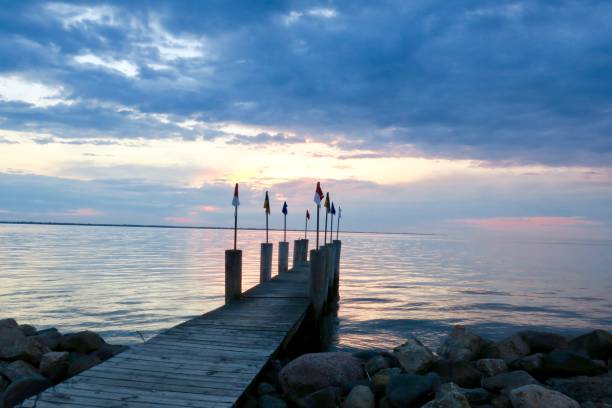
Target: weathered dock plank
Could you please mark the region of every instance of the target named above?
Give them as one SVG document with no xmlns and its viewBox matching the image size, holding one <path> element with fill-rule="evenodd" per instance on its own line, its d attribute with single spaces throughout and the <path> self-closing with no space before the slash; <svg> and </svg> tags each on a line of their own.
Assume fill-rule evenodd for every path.
<svg viewBox="0 0 612 408">
<path fill-rule="evenodd" d="M 155 406 L 166 407 L 230 407 L 235 404 L 274 354 L 285 344 L 304 318 L 309 306 L 309 266 L 303 265 L 263 283 L 243 293 L 241 298 L 206 314 L 196 317 L 165 331 L 145 342 L 36 396 L 25 401 L 22 406 L 39 408 L 56 407 L 104 407 L 139 408 Z"/>
</svg>

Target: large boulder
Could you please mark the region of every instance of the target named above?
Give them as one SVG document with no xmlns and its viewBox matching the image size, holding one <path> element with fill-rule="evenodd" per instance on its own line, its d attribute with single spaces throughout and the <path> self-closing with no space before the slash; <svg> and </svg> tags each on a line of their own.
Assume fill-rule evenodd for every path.
<svg viewBox="0 0 612 408">
<path fill-rule="evenodd" d="M 403 369 L 409 373 L 419 373 L 426 372 L 434 360 L 434 354 L 415 337 L 409 337 L 404 344 L 394 349 L 394 354 Z"/>
<path fill-rule="evenodd" d="M 537 380 L 533 378 L 530 374 L 524 371 L 511 371 L 513 372 L 502 373 L 492 377 L 484 378 L 482 381 L 482 387 L 492 392 L 499 392 L 503 390 L 509 390 L 531 384 L 538 384 Z"/>
<path fill-rule="evenodd" d="M 104 361 L 110 358 L 127 350 L 128 348 L 127 346 L 117 345 L 106 344 L 94 352 L 90 353 L 93 357 L 98 358 L 100 361 Z"/>
<path fill-rule="evenodd" d="M 87 353 L 98 350 L 106 344 L 102 337 L 96 333 L 91 331 L 81 331 L 83 332 L 72 333 L 64 335 L 62 338 L 59 346 L 62 351 L 75 351 L 81 353 Z"/>
<path fill-rule="evenodd" d="M 68 370 L 69 364 L 69 352 L 48 352 L 42 356 L 40 366 L 40 370 L 41 374 L 52 380 L 56 382 L 64 378 Z"/>
<path fill-rule="evenodd" d="M 522 357 L 512 361 L 508 366 L 513 370 L 521 370 L 526 371 L 533 375 L 538 376 L 542 373 L 544 365 L 544 354 L 540 353 L 536 353 L 531 355 Z"/>
<path fill-rule="evenodd" d="M 530 354 L 530 348 L 520 335 L 516 334 L 498 342 L 488 344 L 483 353 L 486 357 L 493 358 L 503 359 L 508 362 L 526 355 Z"/>
<path fill-rule="evenodd" d="M 562 379 L 556 378 L 548 380 L 548 384 L 555 390 L 567 395 L 575 400 L 579 402 L 598 402 L 612 404 L 612 377 L 606 376 L 590 377 L 582 376 Z"/>
<path fill-rule="evenodd" d="M 391 364 L 388 358 L 387 358 L 382 355 L 378 354 L 379 355 L 374 356 L 367 360 L 365 364 L 365 369 L 370 376 L 372 376 L 379 371 L 386 368 L 390 368 Z"/>
<path fill-rule="evenodd" d="M 573 351 L 567 350 L 556 350 L 544 357 L 544 369 L 547 375 L 551 377 L 566 377 L 583 375 L 587 375 L 591 376 L 601 374 L 606 372 L 606 368 L 594 362 L 583 355 Z"/>
<path fill-rule="evenodd" d="M 386 386 L 390 381 L 392 377 L 401 374 L 401 369 L 396 367 L 392 368 L 384 369 L 378 372 L 372 377 L 372 381 L 375 387 L 379 387 Z"/>
<path fill-rule="evenodd" d="M 483 338 L 473 333 L 467 328 L 461 325 L 454 326 L 452 331 L 445 339 L 438 349 L 438 354 L 447 360 L 458 361 L 467 361 L 475 359 L 481 351 L 486 342 Z"/>
<path fill-rule="evenodd" d="M 348 395 L 342 405 L 342 408 L 375 408 L 375 397 L 370 388 L 364 385 L 360 385 L 353 388 Z"/>
<path fill-rule="evenodd" d="M 406 408 L 419 407 L 429 400 L 433 395 L 435 386 L 439 383 L 439 378 L 431 373 L 427 375 L 407 374 L 402 374 L 392 377 L 386 388 L 386 400 L 391 408 Z"/>
<path fill-rule="evenodd" d="M 23 324 L 18 326 L 20 330 L 24 333 L 25 336 L 32 336 L 37 334 L 37 331 L 35 327 L 31 325 L 25 324 Z"/>
<path fill-rule="evenodd" d="M 10 318 L 6 318 L 4 319 L 0 319 L 0 332 L 2 332 L 2 330 L 11 328 L 13 329 L 18 328 L 18 324 L 15 320 L 15 319 Z"/>
<path fill-rule="evenodd" d="M 603 330 L 597 330 L 572 339 L 569 343 L 569 347 L 573 350 L 578 352 L 587 354 L 590 358 L 602 360 L 606 361 L 612 357 L 612 334 L 609 333 Z"/>
<path fill-rule="evenodd" d="M 493 397 L 493 395 L 483 388 L 477 387 L 479 388 L 459 388 L 459 391 L 465 396 L 467 400 L 470 404 L 479 405 L 485 404 L 489 402 Z"/>
<path fill-rule="evenodd" d="M 2 366 L 0 369 L 0 374 L 7 378 L 11 381 L 16 381 L 22 378 L 40 376 L 39 372 L 35 367 L 28 363 L 24 361 L 18 360 Z"/>
<path fill-rule="evenodd" d="M 32 377 L 25 377 L 11 383 L 0 396 L 0 407 L 12 407 L 16 406 L 24 400 L 43 391 L 53 385 L 51 381 L 41 376 L 36 376 Z"/>
<path fill-rule="evenodd" d="M 447 383 L 440 386 L 435 395 L 435 399 L 422 406 L 422 408 L 470 408 L 470 404 L 464 395 L 460 391 L 458 386 L 451 382 L 452 383 Z"/>
<path fill-rule="evenodd" d="M 512 390 L 509 395 L 513 408 L 539 408 L 544 407 L 567 408 L 580 408 L 580 404 L 574 400 L 559 392 L 545 388 L 539 385 L 532 384 L 521 387 Z"/>
<path fill-rule="evenodd" d="M 61 342 L 63 337 L 61 333 L 55 328 L 51 328 L 38 331 L 34 338 L 40 342 L 46 345 L 50 350 L 56 350 Z"/>
<path fill-rule="evenodd" d="M 473 363 L 466 361 L 461 361 L 439 360 L 432 364 L 431 371 L 436 373 L 441 377 L 458 385 L 467 388 L 480 386 L 481 380 L 481 372 L 474 367 Z"/>
<path fill-rule="evenodd" d="M 548 353 L 555 349 L 566 347 L 568 343 L 567 339 L 563 336 L 559 334 L 553 333 L 528 330 L 520 332 L 519 334 L 528 346 L 532 353 Z"/>
<path fill-rule="evenodd" d="M 476 368 L 486 377 L 490 377 L 498 374 L 504 372 L 508 372 L 508 367 L 504 359 L 492 359 L 488 358 L 486 359 L 481 359 L 476 362 Z"/>
<path fill-rule="evenodd" d="M 341 352 L 328 352 L 326 353 L 313 353 L 300 356 L 283 367 L 279 374 L 279 378 L 282 388 L 285 393 L 298 396 L 307 394 L 324 388 L 333 386 L 342 387 L 366 377 L 363 369 L 361 360 L 349 353 Z"/>
<path fill-rule="evenodd" d="M 38 365 L 43 354 L 49 351 L 49 348 L 39 341 L 34 337 L 26 337 L 18 327 L 11 327 L 4 323 L 5 327 L 0 330 L 0 359 L 7 360 L 24 360 L 36 365 Z"/>
</svg>

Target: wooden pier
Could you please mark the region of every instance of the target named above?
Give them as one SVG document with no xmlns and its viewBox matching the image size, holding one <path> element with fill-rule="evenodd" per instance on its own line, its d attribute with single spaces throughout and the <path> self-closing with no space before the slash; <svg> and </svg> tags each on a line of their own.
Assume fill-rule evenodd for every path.
<svg viewBox="0 0 612 408">
<path fill-rule="evenodd" d="M 295 263 L 292 269 L 258 285 L 242 294 L 239 299 L 230 301 L 224 306 L 171 328 L 140 345 L 133 346 L 128 350 L 24 402 L 23 407 L 123 407 L 127 408 L 162 407 L 233 407 L 274 355 L 285 348 L 309 312 L 316 310 L 312 283 L 323 279 L 316 279 L 317 273 L 330 282 L 338 272 L 338 267 L 316 269 L 304 261 Z M 316 290 L 330 290 L 328 286 Z"/>
</svg>

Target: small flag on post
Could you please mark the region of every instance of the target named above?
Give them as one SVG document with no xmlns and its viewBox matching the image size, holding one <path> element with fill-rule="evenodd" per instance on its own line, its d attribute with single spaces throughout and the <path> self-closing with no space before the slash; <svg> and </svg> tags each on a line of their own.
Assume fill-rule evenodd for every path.
<svg viewBox="0 0 612 408">
<path fill-rule="evenodd" d="M 336 213 L 335 207 L 333 201 L 331 204 L 331 208 L 330 212 L 331 214 L 330 233 L 330 242 L 333 241 L 333 234 L 334 220 L 334 216 Z"/>
<path fill-rule="evenodd" d="M 283 215 L 284 213 L 284 242 L 286 242 L 286 218 L 288 211 L 288 207 L 286 202 L 285 200 L 282 210 Z"/>
<path fill-rule="evenodd" d="M 308 220 L 310 220 L 310 214 L 308 210 L 306 210 L 305 229 L 305 239 L 307 239 L 307 232 Z"/>
<path fill-rule="evenodd" d="M 318 251 L 319 243 L 319 222 L 320 212 L 321 202 L 324 197 L 320 184 L 320 182 L 317 182 L 317 184 L 314 199 L 315 204 L 316 202 L 317 208 L 317 218 L 316 239 L 316 248 Z"/>
<path fill-rule="evenodd" d="M 266 191 L 265 196 L 265 198 L 263 208 L 265 209 L 266 219 L 266 243 L 268 243 L 268 217 L 270 213 L 270 208 L 268 191 Z"/>
<path fill-rule="evenodd" d="M 234 236 L 234 250 L 238 249 L 237 248 L 237 214 L 238 208 L 240 204 L 239 198 L 238 187 L 238 183 L 236 183 L 235 186 L 234 194 L 232 202 L 232 204 L 235 208 L 235 215 Z"/>
<path fill-rule="evenodd" d="M 328 215 L 330 212 L 330 205 L 329 192 L 327 192 L 326 195 L 324 205 L 325 209 L 326 207 L 325 218 L 325 227 L 324 240 L 324 244 L 328 243 L 327 242 L 327 227 Z"/>
</svg>

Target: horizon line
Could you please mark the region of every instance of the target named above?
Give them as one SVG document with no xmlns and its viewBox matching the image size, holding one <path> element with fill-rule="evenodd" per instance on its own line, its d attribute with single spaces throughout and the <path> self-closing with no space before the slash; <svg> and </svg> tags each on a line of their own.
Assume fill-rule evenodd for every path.
<svg viewBox="0 0 612 408">
<path fill-rule="evenodd" d="M 48 225 L 71 226 L 88 226 L 111 227 L 147 228 L 198 229 L 221 230 L 233 230 L 233 227 L 209 226 L 200 226 L 186 225 L 182 226 L 176 225 L 154 224 L 127 224 L 105 223 L 62 222 L 42 221 L 6 221 L 0 220 L 0 224 L 27 225 Z M 446 234 L 417 232 L 398 232 L 376 231 L 362 231 L 340 230 L 340 232 L 358 234 L 376 234 L 399 235 L 435 236 L 446 236 Z M 238 230 L 255 231 L 265 231 L 265 228 L 257 227 L 238 227 Z M 304 232 L 304 229 L 288 229 L 285 231 L 298 232 Z M 268 228 L 268 231 L 284 231 L 284 229 L 272 228 Z M 316 229 L 307 229 L 307 231 L 316 232 Z"/>
</svg>

